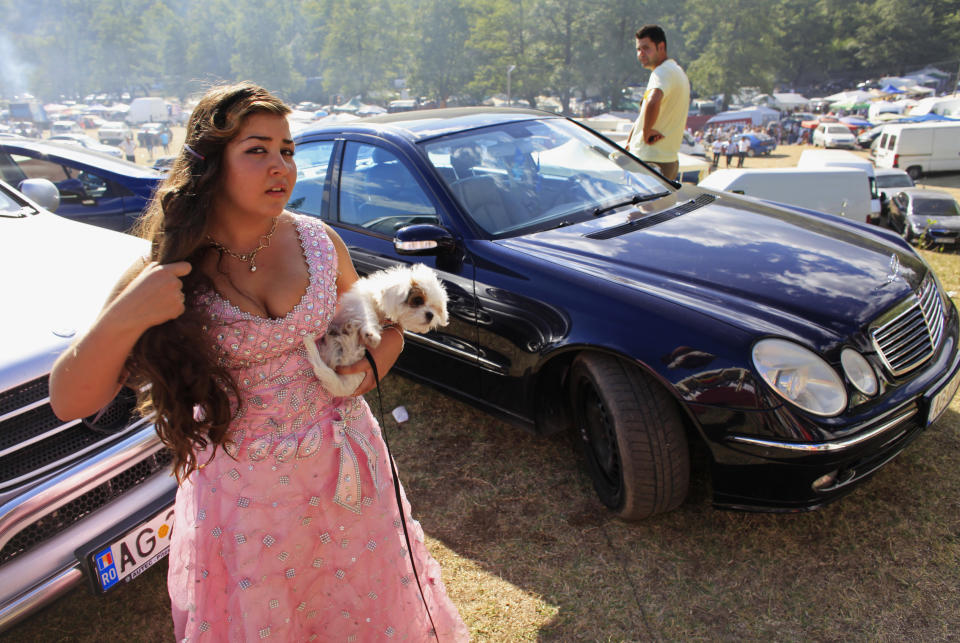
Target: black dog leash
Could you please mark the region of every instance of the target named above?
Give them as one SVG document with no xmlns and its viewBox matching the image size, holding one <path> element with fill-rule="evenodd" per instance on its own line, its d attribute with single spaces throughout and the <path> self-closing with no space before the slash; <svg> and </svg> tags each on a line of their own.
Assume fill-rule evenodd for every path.
<svg viewBox="0 0 960 643">
<path fill-rule="evenodd" d="M 426 611 L 432 627 L 435 638 L 439 642 L 438 632 L 427 604 L 414 559 L 411 543 L 408 532 L 403 506 L 399 479 L 386 434 L 386 427 L 383 417 L 383 403 L 380 388 L 380 379 L 375 361 L 368 349 L 364 354 L 371 367 L 375 380 L 380 412 L 380 419 L 381 432 L 390 463 L 397 503 L 412 569 Z"/>
</svg>

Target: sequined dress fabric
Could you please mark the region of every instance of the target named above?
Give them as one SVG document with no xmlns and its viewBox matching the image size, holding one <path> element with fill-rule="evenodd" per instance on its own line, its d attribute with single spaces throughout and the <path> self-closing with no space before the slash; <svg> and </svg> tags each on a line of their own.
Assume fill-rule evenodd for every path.
<svg viewBox="0 0 960 643">
<path fill-rule="evenodd" d="M 405 495 L 403 504 L 423 594 L 437 630 L 435 634 L 412 570 L 401 525 L 389 462 L 378 424 L 363 398 L 332 398 L 319 383 L 305 357 L 301 339 L 308 333 L 323 335 L 336 305 L 336 250 L 319 221 L 297 216 L 295 222 L 310 274 L 310 283 L 299 304 L 283 318 L 268 319 L 245 313 L 213 292 L 198 299 L 209 315 L 207 330 L 221 361 L 230 369 L 244 397 L 231 426 L 230 442 L 210 459 L 211 449 L 198 456 L 203 467 L 189 476 L 177 492 L 168 579 L 177 640 L 188 641 L 465 641 L 468 633 L 441 581 L 439 566 L 424 548 L 422 527 L 412 519 Z"/>
</svg>

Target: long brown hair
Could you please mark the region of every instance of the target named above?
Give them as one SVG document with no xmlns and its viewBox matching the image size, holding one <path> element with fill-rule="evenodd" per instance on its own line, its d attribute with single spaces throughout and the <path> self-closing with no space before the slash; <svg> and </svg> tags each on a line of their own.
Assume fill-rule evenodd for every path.
<svg viewBox="0 0 960 643">
<path fill-rule="evenodd" d="M 246 82 L 210 88 L 190 115 L 185 143 L 168 176 L 158 188 L 134 232 L 151 242 L 150 260 L 163 264 L 181 261 L 189 261 L 194 269 L 182 279 L 187 308 L 180 317 L 151 328 L 140 337 L 130 357 L 129 370 L 139 385 L 138 409 L 143 415 L 155 414 L 157 431 L 161 439 L 174 453 L 173 468 L 179 481 L 198 468 L 197 451 L 212 443 L 215 448 L 225 443 L 232 414 L 231 403 L 239 403 L 238 388 L 226 368 L 218 362 L 211 339 L 205 329 L 205 312 L 197 304 L 197 296 L 213 288 L 211 281 L 200 269 L 200 261 L 209 246 L 206 237 L 208 221 L 216 192 L 223 183 L 223 156 L 226 144 L 234 138 L 249 114 L 264 112 L 283 116 L 290 112 L 289 108 L 263 88 Z"/>
</svg>

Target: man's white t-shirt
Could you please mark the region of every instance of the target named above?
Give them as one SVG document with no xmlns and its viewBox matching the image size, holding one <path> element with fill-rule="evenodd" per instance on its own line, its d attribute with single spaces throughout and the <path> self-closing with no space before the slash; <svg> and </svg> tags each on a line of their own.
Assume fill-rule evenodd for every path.
<svg viewBox="0 0 960 643">
<path fill-rule="evenodd" d="M 644 103 L 653 90 L 659 88 L 663 93 L 658 116 L 653 127 L 665 137 L 653 144 L 646 144 L 642 139 L 642 123 L 639 116 L 634 125 L 629 148 L 632 153 L 644 161 L 667 162 L 677 161 L 688 114 L 690 87 L 685 73 L 673 59 L 668 58 L 653 70 L 644 95 Z"/>
</svg>

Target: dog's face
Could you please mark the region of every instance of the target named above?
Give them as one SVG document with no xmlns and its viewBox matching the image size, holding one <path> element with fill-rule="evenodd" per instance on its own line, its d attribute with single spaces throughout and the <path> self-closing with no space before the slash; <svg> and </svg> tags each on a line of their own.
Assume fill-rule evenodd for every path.
<svg viewBox="0 0 960 643">
<path fill-rule="evenodd" d="M 447 294 L 432 270 L 421 264 L 416 264 L 412 269 L 403 273 L 404 277 L 386 289 L 381 300 L 381 306 L 388 317 L 405 329 L 419 334 L 448 324 Z"/>
</svg>

